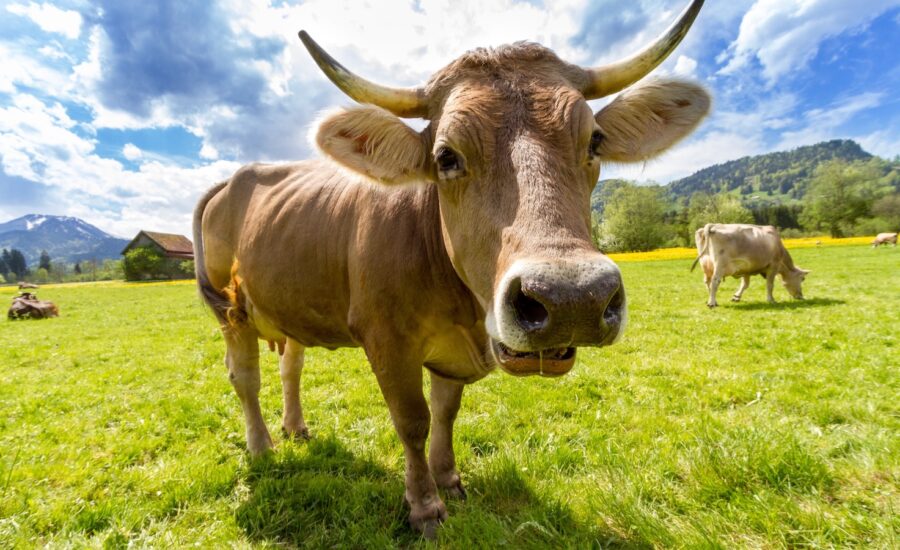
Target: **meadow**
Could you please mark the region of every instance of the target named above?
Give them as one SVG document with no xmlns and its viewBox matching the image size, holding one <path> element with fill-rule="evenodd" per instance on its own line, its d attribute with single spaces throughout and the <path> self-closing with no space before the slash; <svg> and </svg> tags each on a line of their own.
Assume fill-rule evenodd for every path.
<svg viewBox="0 0 900 550">
<path fill-rule="evenodd" d="M 405 525 L 402 452 L 374 379 L 361 350 L 309 350 L 303 378 L 303 406 L 313 438 L 305 443 L 277 439 L 276 453 L 255 461 L 247 457 L 239 403 L 226 377 L 223 341 L 191 282 L 131 284 L 121 282 L 47 286 L 37 294 L 60 305 L 61 318 L 39 321 L 0 321 L 0 547 L 274 547 L 279 546 L 394 547 L 725 547 L 898 547 L 900 526 L 900 250 L 835 243 L 792 250 L 797 265 L 812 271 L 803 288 L 807 301 L 791 301 L 779 283 L 774 306 L 764 302 L 764 280 L 756 277 L 739 305 L 727 301 L 738 282 L 730 279 L 720 288 L 720 308 L 708 311 L 700 272 L 689 273 L 689 259 L 620 258 L 631 314 L 624 339 L 610 349 L 582 349 L 574 371 L 561 379 L 515 378 L 498 372 L 465 390 L 454 442 L 468 501 L 448 501 L 450 515 L 436 542 L 424 542 Z M 280 423 L 280 384 L 275 354 L 263 352 L 262 407 L 274 435 Z M 0 301 L 7 303 L 14 290 L 0 288 Z"/>
</svg>

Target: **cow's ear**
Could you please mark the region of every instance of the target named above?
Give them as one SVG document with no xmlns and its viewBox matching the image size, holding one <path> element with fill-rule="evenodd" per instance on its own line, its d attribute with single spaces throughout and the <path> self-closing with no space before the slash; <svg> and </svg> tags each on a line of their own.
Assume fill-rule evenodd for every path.
<svg viewBox="0 0 900 550">
<path fill-rule="evenodd" d="M 422 137 L 394 115 L 379 107 L 364 105 L 334 112 L 326 116 L 319 125 L 315 137 L 316 145 L 328 156 L 342 165 L 369 178 L 387 184 L 400 184 L 415 181 L 420 181 L 424 178 L 427 161 L 426 147 Z"/>
<path fill-rule="evenodd" d="M 658 155 L 689 134 L 710 111 L 711 98 L 707 91 L 698 85 L 680 80 L 657 79 L 624 92 L 594 116 L 603 137 L 597 150 L 600 159 L 615 162 L 639 162 Z"/>
</svg>

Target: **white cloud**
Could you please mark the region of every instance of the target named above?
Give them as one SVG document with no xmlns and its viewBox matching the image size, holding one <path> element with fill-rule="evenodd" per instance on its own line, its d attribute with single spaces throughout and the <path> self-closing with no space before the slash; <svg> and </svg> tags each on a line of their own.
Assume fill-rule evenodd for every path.
<svg viewBox="0 0 900 550">
<path fill-rule="evenodd" d="M 216 148 L 211 145 L 207 143 L 203 143 L 199 153 L 199 156 L 204 159 L 214 160 L 219 158 L 219 153 Z"/>
<path fill-rule="evenodd" d="M 897 125 L 889 125 L 888 127 L 874 132 L 868 135 L 855 137 L 866 151 L 884 158 L 892 159 L 900 155 L 900 132 L 896 131 Z"/>
<path fill-rule="evenodd" d="M 817 108 L 806 111 L 803 116 L 803 126 L 796 130 L 786 131 L 781 134 L 781 139 L 778 145 L 778 149 L 788 149 L 816 143 L 821 141 L 847 136 L 842 130 L 842 127 L 854 118 L 860 112 L 880 106 L 885 95 L 877 92 L 866 92 L 861 94 L 847 98 L 834 105 L 823 108 Z"/>
<path fill-rule="evenodd" d="M 33 1 L 26 4 L 10 4 L 6 9 L 11 13 L 29 18 L 45 32 L 62 34 L 70 39 L 77 39 L 81 33 L 82 17 L 77 11 L 61 9 L 49 3 L 38 4 Z"/>
<path fill-rule="evenodd" d="M 845 0 L 757 0 L 743 18 L 738 36 L 729 47 L 728 53 L 720 56 L 721 63 L 727 60 L 727 65 L 720 71 L 724 74 L 732 74 L 746 67 L 755 58 L 762 66 L 764 76 L 772 83 L 793 70 L 804 67 L 816 54 L 822 41 L 830 37 L 860 29 L 886 10 L 900 4 L 899 0 L 868 0 L 864 2 L 853 2 Z"/>
<path fill-rule="evenodd" d="M 683 55 L 679 55 L 675 66 L 673 72 L 675 75 L 683 77 L 696 77 L 696 70 L 699 63 L 694 59 Z"/>
<path fill-rule="evenodd" d="M 143 156 L 142 150 L 138 147 L 131 143 L 127 143 L 123 148 L 122 153 L 125 158 L 132 161 L 139 159 Z"/>
<path fill-rule="evenodd" d="M 32 96 L 20 94 L 14 97 L 11 105 L 0 108 L 0 147 L 2 166 L 4 173 L 48 185 L 59 191 L 58 195 L 64 203 L 59 208 L 67 214 L 81 217 L 114 234 L 128 236 L 142 228 L 181 233 L 189 232 L 191 212 L 197 199 L 206 188 L 232 174 L 239 167 L 238 163 L 222 161 L 187 168 L 157 160 L 144 161 L 137 172 L 125 169 L 118 161 L 96 155 L 94 142 L 75 133 L 76 124 L 59 103 L 46 103 Z M 126 146 L 122 153 L 127 156 L 139 149 Z"/>
</svg>

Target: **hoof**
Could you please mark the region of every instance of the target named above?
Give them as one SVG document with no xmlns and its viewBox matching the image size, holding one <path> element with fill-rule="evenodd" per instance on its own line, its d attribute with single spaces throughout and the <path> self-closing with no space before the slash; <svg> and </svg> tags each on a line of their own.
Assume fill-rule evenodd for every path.
<svg viewBox="0 0 900 550">
<path fill-rule="evenodd" d="M 707 304 L 708 308 L 712 309 L 718 306 L 716 305 L 718 304 Z"/>
<path fill-rule="evenodd" d="M 731 299 L 732 302 L 738 302 L 740 301 L 740 297 L 734 296 Z"/>
<path fill-rule="evenodd" d="M 294 429 L 289 429 L 282 425 L 282 434 L 285 439 L 296 440 L 302 440 L 306 441 L 311 439 L 308 428 L 304 426 Z"/>
<path fill-rule="evenodd" d="M 448 498 L 459 500 L 467 500 L 467 494 L 460 480 L 455 484 L 444 488 Z"/>
<path fill-rule="evenodd" d="M 272 451 L 273 443 L 271 438 L 267 432 L 263 436 L 252 438 L 248 438 L 248 443 L 247 447 L 249 452 L 252 457 L 259 457 Z"/>
<path fill-rule="evenodd" d="M 436 498 L 428 505 L 423 506 L 417 511 L 410 512 L 409 520 L 410 526 L 416 531 L 420 533 L 428 540 L 434 540 L 437 536 L 437 532 L 441 523 L 447 519 L 448 515 L 446 508 L 441 500 Z"/>
</svg>

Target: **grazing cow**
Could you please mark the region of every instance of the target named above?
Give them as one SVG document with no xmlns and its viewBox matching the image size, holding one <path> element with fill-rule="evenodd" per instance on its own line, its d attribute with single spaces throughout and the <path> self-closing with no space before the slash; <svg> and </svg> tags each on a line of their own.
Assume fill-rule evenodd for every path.
<svg viewBox="0 0 900 550">
<path fill-rule="evenodd" d="M 37 289 L 40 287 L 36 284 L 25 282 L 19 282 L 18 285 L 19 290 L 30 289 Z"/>
<path fill-rule="evenodd" d="M 898 233 L 879 233 L 872 242 L 873 248 L 882 245 L 891 244 L 896 247 L 897 243 L 897 239 Z"/>
<path fill-rule="evenodd" d="M 742 279 L 740 286 L 731 300 L 738 303 L 749 284 L 750 276 L 759 274 L 766 279 L 767 300 L 770 304 L 775 302 L 772 294 L 775 276 L 780 275 L 784 285 L 792 297 L 803 300 L 801 285 L 809 271 L 796 267 L 781 240 L 778 230 L 772 226 L 761 226 L 746 224 L 706 224 L 703 228 L 696 230 L 695 237 L 699 255 L 691 267 L 691 272 L 700 263 L 704 272 L 704 280 L 709 292 L 708 307 L 717 307 L 716 293 L 723 278 L 729 276 Z"/>
<path fill-rule="evenodd" d="M 684 36 L 704 2 L 695 0 L 659 40 L 630 59 L 604 67 L 586 69 L 561 61 L 552 51 L 531 42 L 471 51 L 438 72 L 420 89 L 395 89 L 369 82 L 347 71 L 302 31 L 300 37 L 321 69 L 343 91 L 363 105 L 332 113 L 319 125 L 315 142 L 328 158 L 283 165 L 249 165 L 209 191 L 198 203 L 194 219 L 197 278 L 201 293 L 224 327 L 229 376 L 243 406 L 249 451 L 257 455 L 273 446 L 259 407 L 258 338 L 285 345 L 280 361 L 284 401 L 283 430 L 290 435 L 308 435 L 298 395 L 305 347 L 364 347 L 404 449 L 410 525 L 430 536 L 447 514 L 437 489 L 451 496 L 465 496 L 452 449 L 452 430 L 464 385 L 483 378 L 497 366 L 514 375 L 560 376 L 573 368 L 577 346 L 609 346 L 622 332 L 627 309 L 619 268 L 591 244 L 590 197 L 602 162 L 641 162 L 662 152 L 691 132 L 709 110 L 710 98 L 700 86 L 678 80 L 657 80 L 629 89 L 595 115 L 586 101 L 627 89 L 663 61 Z M 429 124 L 418 133 L 397 117 L 423 117 Z M 431 376 L 431 413 L 423 393 L 423 364 Z M 431 429 L 428 460 L 424 448 Z"/>
</svg>

